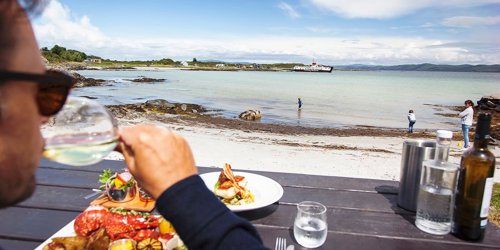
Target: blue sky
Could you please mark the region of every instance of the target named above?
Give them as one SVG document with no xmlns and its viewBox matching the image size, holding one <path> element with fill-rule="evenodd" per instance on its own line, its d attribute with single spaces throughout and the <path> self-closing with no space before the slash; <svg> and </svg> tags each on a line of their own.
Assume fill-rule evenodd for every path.
<svg viewBox="0 0 500 250">
<path fill-rule="evenodd" d="M 361 63 L 387 65 L 417 63 L 464 64 L 500 64 L 500 0 L 448 0 L 444 1 L 424 0 L 387 0 L 383 1 L 361 0 L 290 0 L 286 1 L 264 0 L 174 0 L 156 1 L 108 0 L 51 0 L 41 15 L 34 18 L 34 30 L 40 45 L 50 47 L 57 44 L 107 58 L 123 60 L 171 58 L 177 60 L 191 60 L 194 56 L 199 60 L 215 59 L 224 61 L 268 63 L 279 62 L 295 62 L 310 63 L 313 58 L 323 64 L 337 65 Z"/>
</svg>

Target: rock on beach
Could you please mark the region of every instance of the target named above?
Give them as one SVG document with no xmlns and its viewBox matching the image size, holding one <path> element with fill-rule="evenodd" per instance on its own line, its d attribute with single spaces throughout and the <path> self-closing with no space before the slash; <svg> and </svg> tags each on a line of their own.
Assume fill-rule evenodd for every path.
<svg viewBox="0 0 500 250">
<path fill-rule="evenodd" d="M 113 116 L 117 118 L 134 119 L 143 117 L 148 114 L 155 115 L 173 114 L 174 115 L 194 115 L 206 112 L 205 108 L 201 106 L 196 104 L 178 103 L 171 103 L 166 100 L 162 99 L 156 99 L 152 100 L 149 100 L 143 103 L 128 104 L 120 105 L 110 105 L 106 106 Z"/>
<path fill-rule="evenodd" d="M 262 116 L 260 111 L 258 110 L 248 110 L 241 113 L 240 112 L 239 118 L 245 120 L 251 120 L 253 121 L 261 119 Z"/>
</svg>

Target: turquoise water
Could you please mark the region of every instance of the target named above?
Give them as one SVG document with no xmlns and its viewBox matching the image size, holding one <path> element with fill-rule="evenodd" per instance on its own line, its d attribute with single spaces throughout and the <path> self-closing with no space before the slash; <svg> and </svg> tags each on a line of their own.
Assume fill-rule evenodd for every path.
<svg viewBox="0 0 500 250">
<path fill-rule="evenodd" d="M 212 109 L 222 110 L 222 114 L 228 117 L 234 117 L 246 109 L 259 109 L 263 114 L 262 122 L 281 123 L 317 127 L 341 127 L 357 125 L 403 128 L 407 127 L 407 114 L 409 109 L 414 109 L 417 118 L 416 129 L 448 129 L 457 130 L 460 123 L 459 119 L 440 116 L 435 114 L 451 112 L 432 105 L 463 105 L 464 100 L 469 99 L 476 101 L 482 96 L 500 92 L 500 73 L 417 72 L 383 71 L 335 71 L 331 73 L 269 72 L 231 72 L 164 70 L 150 71 L 136 70 L 134 71 L 80 71 L 79 73 L 87 77 L 115 80 L 112 86 L 83 88 L 74 90 L 75 95 L 85 95 L 98 97 L 98 101 L 104 104 L 117 104 L 142 102 L 146 100 L 159 98 L 174 102 L 184 102 L 200 104 Z M 123 80 L 139 77 L 166 78 L 166 82 L 151 84 L 138 84 Z M 301 111 L 297 112 L 297 97 L 302 97 L 303 107 Z"/>
</svg>

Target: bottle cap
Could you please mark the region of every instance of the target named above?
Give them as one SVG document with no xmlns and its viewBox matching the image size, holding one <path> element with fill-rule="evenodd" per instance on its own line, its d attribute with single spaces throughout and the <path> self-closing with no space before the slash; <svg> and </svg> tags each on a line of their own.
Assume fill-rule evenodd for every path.
<svg viewBox="0 0 500 250">
<path fill-rule="evenodd" d="M 452 131 L 444 130 L 437 130 L 437 136 L 438 138 L 451 139 L 453 135 Z"/>
<path fill-rule="evenodd" d="M 482 138 L 489 137 L 489 131 L 491 120 L 492 118 L 490 113 L 479 113 L 478 116 L 478 120 L 476 130 L 476 138 Z"/>
</svg>

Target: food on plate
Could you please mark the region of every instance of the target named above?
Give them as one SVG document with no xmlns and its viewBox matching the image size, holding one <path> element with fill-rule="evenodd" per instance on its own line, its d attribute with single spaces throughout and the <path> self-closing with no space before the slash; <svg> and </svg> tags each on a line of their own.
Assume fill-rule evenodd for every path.
<svg viewBox="0 0 500 250">
<path fill-rule="evenodd" d="M 158 227 L 161 234 L 170 234 L 175 233 L 175 230 L 171 223 L 167 220 L 163 219 L 160 219 L 160 222 Z"/>
<path fill-rule="evenodd" d="M 107 250 L 110 243 L 110 239 L 105 234 L 105 229 L 100 229 L 92 235 L 92 237 L 75 236 L 71 237 L 60 237 L 52 238 L 50 243 L 44 246 L 42 250 L 79 250 L 83 249 L 102 250 Z"/>
<path fill-rule="evenodd" d="M 172 249 L 173 250 L 188 250 L 186 246 L 184 245 L 180 246 L 179 246 Z"/>
<path fill-rule="evenodd" d="M 222 201 L 224 203 L 228 205 L 240 205 L 252 203 L 254 202 L 254 197 L 250 191 L 246 188 L 247 184 L 245 177 L 241 176 L 234 176 L 233 171 L 232 173 L 231 165 L 226 163 L 224 167 L 219 176 L 218 180 L 215 185 L 214 190 L 215 195 L 219 197 Z"/>
<path fill-rule="evenodd" d="M 146 238 L 138 242 L 137 246 L 137 250 L 162 250 L 163 248 L 163 246 L 161 242 L 156 239 L 150 238 Z"/>
<path fill-rule="evenodd" d="M 77 236 L 73 237 L 61 237 L 53 238 L 51 242 L 43 247 L 43 250 L 74 250 L 83 249 L 87 243 L 88 239 L 85 237 L 80 236 Z"/>
<path fill-rule="evenodd" d="M 143 189 L 139 188 L 139 198 L 141 201 L 146 203 L 154 201 L 154 199 L 147 194 Z"/>
<path fill-rule="evenodd" d="M 43 250 L 80 250 L 84 249 L 99 250 L 171 250 L 185 245 L 176 233 L 170 222 L 158 215 L 152 215 L 148 213 L 120 208 L 112 208 L 108 209 L 101 206 L 91 206 L 75 218 L 73 229 L 77 236 L 72 237 L 60 237 L 52 238 L 52 242 L 44 246 Z"/>
<path fill-rule="evenodd" d="M 140 232 L 143 230 L 154 229 L 159 225 L 158 218 L 149 214 L 135 211 L 116 208 L 107 209 L 99 206 L 93 206 L 82 213 L 75 219 L 74 228 L 77 235 L 82 236 L 89 236 L 96 230 L 100 228 L 105 228 L 107 236 L 113 240 L 125 238 L 133 238 L 137 240 L 141 240 L 140 236 L 148 237 L 154 234 L 147 231 Z"/>
<path fill-rule="evenodd" d="M 110 169 L 105 169 L 101 175 L 99 175 L 99 182 L 103 184 L 100 189 L 105 191 L 109 199 L 116 202 L 124 202 L 132 200 L 135 196 L 136 188 L 136 183 L 133 177 L 129 172 L 115 173 L 113 174 Z"/>
<path fill-rule="evenodd" d="M 136 248 L 135 249 L 136 242 L 132 240 L 128 239 L 119 239 L 121 240 L 114 241 L 110 244 L 109 245 L 109 250 L 135 250 Z"/>
</svg>

